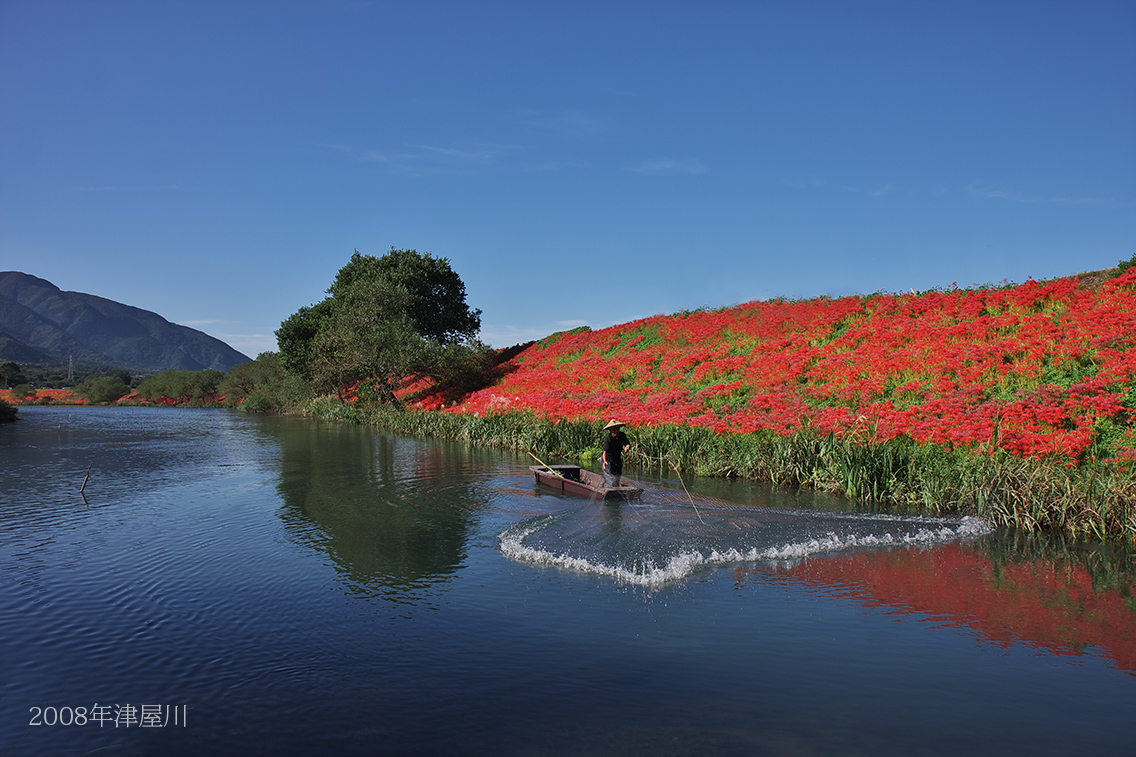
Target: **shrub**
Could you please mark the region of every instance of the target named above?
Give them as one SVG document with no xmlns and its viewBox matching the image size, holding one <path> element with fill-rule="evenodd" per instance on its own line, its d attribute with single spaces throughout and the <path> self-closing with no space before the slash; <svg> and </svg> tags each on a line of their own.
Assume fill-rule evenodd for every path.
<svg viewBox="0 0 1136 757">
<path fill-rule="evenodd" d="M 265 414 L 270 413 L 275 409 L 275 405 L 269 397 L 261 391 L 254 391 L 247 395 L 238 407 L 244 412 Z"/>
<path fill-rule="evenodd" d="M 327 395 L 314 398 L 307 403 L 303 414 L 310 416 L 336 422 L 355 424 L 363 422 L 365 416 L 353 406 L 341 400 L 335 395 Z"/>
<path fill-rule="evenodd" d="M 1119 261 L 1117 268 L 1117 272 L 1116 276 L 1119 276 L 1123 274 L 1134 265 L 1136 265 L 1136 253 L 1128 261 Z"/>
<path fill-rule="evenodd" d="M 130 392 L 129 388 L 119 375 L 105 375 L 82 383 L 76 388 L 76 392 L 85 396 L 90 403 L 101 404 L 113 403 Z"/>
</svg>

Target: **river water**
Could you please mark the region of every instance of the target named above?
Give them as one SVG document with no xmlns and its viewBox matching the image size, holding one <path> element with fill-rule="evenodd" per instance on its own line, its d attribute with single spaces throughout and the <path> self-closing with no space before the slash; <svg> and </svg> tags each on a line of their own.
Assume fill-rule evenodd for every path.
<svg viewBox="0 0 1136 757">
<path fill-rule="evenodd" d="M 1136 702 L 1136 562 L 1132 553 L 990 530 L 979 520 L 861 514 L 839 499 L 740 482 L 679 480 L 672 474 L 629 471 L 646 490 L 641 501 L 607 505 L 538 489 L 522 456 L 324 423 L 208 410 L 25 407 L 17 423 L 0 427 L 0 755 L 124 754 L 128 755 L 369 754 L 608 755 L 1018 754 L 1129 753 Z"/>
</svg>

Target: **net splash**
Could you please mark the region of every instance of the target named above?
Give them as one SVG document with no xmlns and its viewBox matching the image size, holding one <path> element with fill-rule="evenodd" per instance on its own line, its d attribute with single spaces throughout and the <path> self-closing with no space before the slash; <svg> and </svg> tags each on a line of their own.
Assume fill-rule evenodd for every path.
<svg viewBox="0 0 1136 757">
<path fill-rule="evenodd" d="M 682 580 L 700 571 L 747 563 L 792 561 L 850 550 L 932 545 L 976 538 L 992 531 L 983 519 L 968 515 L 955 518 L 866 514 L 821 513 L 810 511 L 724 507 L 700 504 L 701 517 L 695 519 L 690 507 L 679 509 L 668 503 L 622 505 L 598 504 L 531 518 L 511 526 L 499 535 L 500 549 L 507 557 L 518 561 L 610 578 L 618 583 L 651 588 Z"/>
</svg>

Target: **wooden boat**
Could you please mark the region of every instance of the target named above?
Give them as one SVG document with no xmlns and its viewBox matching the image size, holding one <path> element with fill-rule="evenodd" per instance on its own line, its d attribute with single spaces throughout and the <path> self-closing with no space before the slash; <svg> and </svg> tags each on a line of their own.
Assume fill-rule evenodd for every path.
<svg viewBox="0 0 1136 757">
<path fill-rule="evenodd" d="M 638 497 L 643 489 L 625 483 L 618 487 L 606 487 L 603 476 L 574 465 L 565 465 L 537 466 L 529 466 L 534 475 L 537 483 L 568 493 L 605 499 Z"/>
</svg>

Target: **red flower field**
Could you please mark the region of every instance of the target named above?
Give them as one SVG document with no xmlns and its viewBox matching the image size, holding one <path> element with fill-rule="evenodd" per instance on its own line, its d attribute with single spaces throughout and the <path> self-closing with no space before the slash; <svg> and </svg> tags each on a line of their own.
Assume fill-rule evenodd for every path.
<svg viewBox="0 0 1136 757">
<path fill-rule="evenodd" d="M 14 405 L 43 403 L 74 404 L 85 404 L 87 400 L 66 389 L 59 389 L 41 388 L 19 401 L 14 398 L 10 389 L 0 389 L 0 399 Z"/>
<path fill-rule="evenodd" d="M 469 395 L 445 412 L 485 413 L 527 409 L 550 419 L 617 418 L 633 425 L 677 424 L 708 427 L 720 433 L 744 433 L 766 428 L 786 435 L 803 428 L 878 441 L 906 435 L 920 442 L 985 451 L 1000 448 L 1019 456 L 1050 457 L 1070 463 L 1095 456 L 1124 462 L 1136 460 L 1132 410 L 1136 405 L 1136 266 L 1122 275 L 1090 285 L 1075 277 L 1003 287 L 792 301 L 753 302 L 726 309 L 649 318 L 597 331 L 564 332 L 530 345 L 509 360 L 504 378 L 494 386 Z"/>
</svg>

